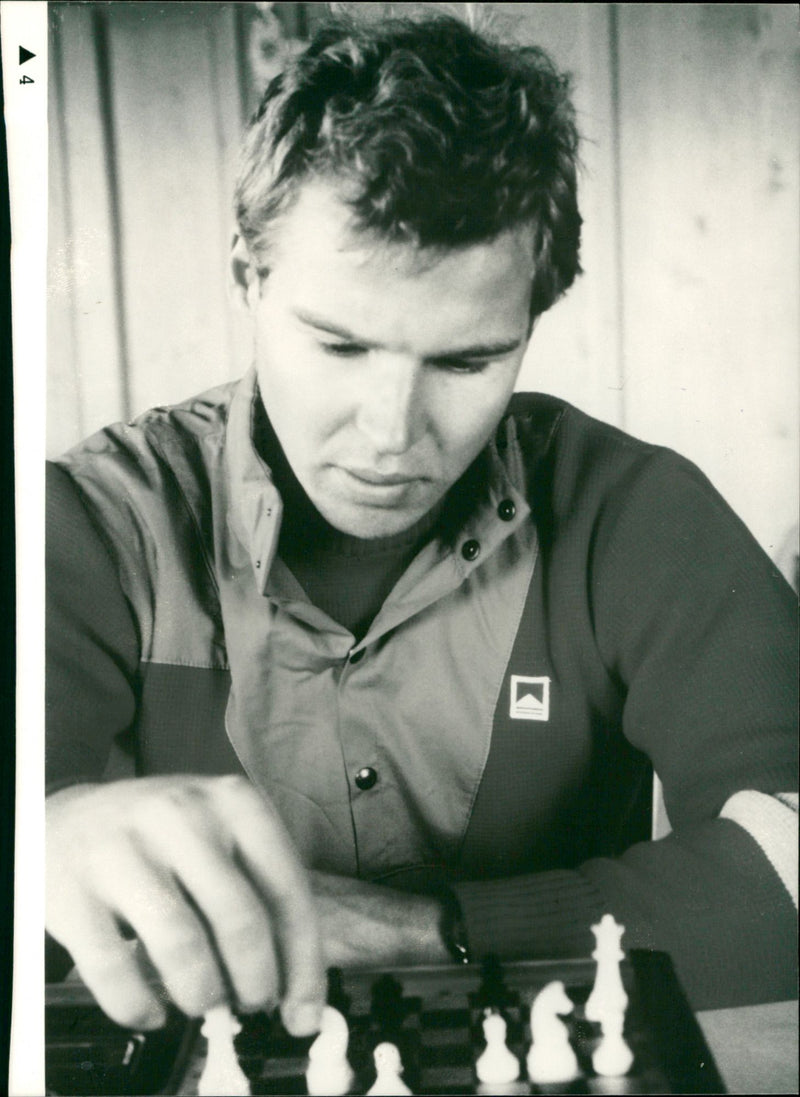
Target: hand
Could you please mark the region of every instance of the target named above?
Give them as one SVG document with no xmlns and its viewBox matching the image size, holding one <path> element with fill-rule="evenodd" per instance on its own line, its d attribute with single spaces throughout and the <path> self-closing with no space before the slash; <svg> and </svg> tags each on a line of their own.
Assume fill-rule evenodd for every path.
<svg viewBox="0 0 800 1097">
<path fill-rule="evenodd" d="M 314 871 L 310 873 L 326 965 L 345 968 L 446 963 L 453 961 L 441 935 L 442 905 L 436 898 L 397 891 L 385 886 Z"/>
<path fill-rule="evenodd" d="M 243 1011 L 268 1008 L 280 1001 L 284 1023 L 295 1036 L 316 1032 L 327 990 L 315 909 L 306 871 L 271 803 L 244 778 L 169 776 L 72 787 L 52 795 L 47 802 L 47 929 L 71 954 L 82 977 L 108 1015 L 122 1025 L 143 1029 L 157 1027 L 165 1020 L 164 1004 L 148 976 L 148 966 L 154 967 L 171 999 L 188 1015 L 198 1015 L 227 1000 Z M 137 937 L 143 949 L 133 950 L 125 935 Z"/>
</svg>

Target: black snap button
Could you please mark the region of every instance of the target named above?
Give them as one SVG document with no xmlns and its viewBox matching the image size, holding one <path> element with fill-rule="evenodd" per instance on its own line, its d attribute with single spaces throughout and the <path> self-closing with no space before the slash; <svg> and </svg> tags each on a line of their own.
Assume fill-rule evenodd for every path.
<svg viewBox="0 0 800 1097">
<path fill-rule="evenodd" d="M 503 499 L 498 506 L 498 515 L 502 521 L 510 521 L 515 517 L 516 511 L 515 503 L 510 499 Z"/>
<path fill-rule="evenodd" d="M 473 539 L 469 539 L 463 545 L 461 551 L 463 558 L 468 561 L 472 561 L 476 559 L 480 551 L 480 545 L 478 541 Z"/>
<path fill-rule="evenodd" d="M 362 648 L 354 652 L 349 655 L 349 660 L 351 664 L 357 663 L 364 657 L 366 649 Z"/>
<path fill-rule="evenodd" d="M 364 767 L 358 771 L 355 777 L 355 783 L 359 789 L 365 791 L 370 789 L 376 784 L 378 777 L 377 772 L 371 767 Z"/>
</svg>

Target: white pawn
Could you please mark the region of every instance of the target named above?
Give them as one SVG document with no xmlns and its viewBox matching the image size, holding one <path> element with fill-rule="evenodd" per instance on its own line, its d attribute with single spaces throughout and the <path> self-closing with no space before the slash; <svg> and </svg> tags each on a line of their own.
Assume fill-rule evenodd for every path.
<svg viewBox="0 0 800 1097">
<path fill-rule="evenodd" d="M 403 1069 L 400 1054 L 395 1044 L 384 1042 L 376 1046 L 373 1053 L 377 1075 L 374 1083 L 367 1093 L 367 1097 L 391 1097 L 391 1095 L 411 1095 L 412 1091 L 406 1086 L 401 1077 Z"/>
<path fill-rule="evenodd" d="M 526 1063 L 530 1081 L 537 1084 L 565 1083 L 578 1075 L 578 1061 L 569 1039 L 569 1032 L 565 1024 L 560 1020 L 559 1015 L 570 1013 L 574 1008 L 571 1000 L 566 994 L 563 982 L 555 981 L 545 985 L 532 1004 L 530 1024 L 533 1041 L 528 1053 Z"/>
<path fill-rule="evenodd" d="M 631 1050 L 623 1038 L 624 1014 L 620 1013 L 614 1014 L 609 1014 L 602 1020 L 602 1030 L 603 1036 L 592 1057 L 593 1068 L 598 1075 L 609 1077 L 620 1077 L 626 1074 L 631 1068 L 634 1056 Z"/>
<path fill-rule="evenodd" d="M 487 1046 L 475 1063 L 477 1078 L 484 1083 L 494 1085 L 510 1083 L 516 1081 L 520 1072 L 520 1065 L 516 1057 L 506 1045 L 507 1025 L 501 1014 L 489 1012 L 481 1023 Z"/>
<path fill-rule="evenodd" d="M 342 1097 L 347 1094 L 353 1082 L 354 1074 L 347 1058 L 349 1031 L 347 1023 L 343 1015 L 333 1007 L 327 1005 L 323 1007 L 320 1032 L 309 1050 L 309 1063 L 306 1073 L 306 1085 L 310 1097 Z"/>
<path fill-rule="evenodd" d="M 622 982 L 620 962 L 625 956 L 620 943 L 625 930 L 623 926 L 616 923 L 612 915 L 606 913 L 601 919 L 600 923 L 591 927 L 596 940 L 596 947 L 592 955 L 597 962 L 596 976 L 593 988 L 585 1006 L 585 1016 L 587 1020 L 602 1023 L 607 1016 L 623 1015 L 629 1001 Z"/>
<path fill-rule="evenodd" d="M 240 1067 L 233 1041 L 234 1036 L 241 1031 L 241 1025 L 225 1004 L 208 1010 L 201 1031 L 208 1041 L 206 1060 L 202 1073 L 198 1081 L 198 1097 L 218 1097 L 223 1094 L 227 1097 L 249 1097 L 251 1091 L 249 1080 Z"/>
</svg>

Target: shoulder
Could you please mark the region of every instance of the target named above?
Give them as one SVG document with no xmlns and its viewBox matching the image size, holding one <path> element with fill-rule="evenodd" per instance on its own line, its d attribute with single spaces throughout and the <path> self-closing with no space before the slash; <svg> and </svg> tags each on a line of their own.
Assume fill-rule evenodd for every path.
<svg viewBox="0 0 800 1097">
<path fill-rule="evenodd" d="M 112 526 L 116 530 L 153 521 L 155 515 L 187 510 L 195 514 L 205 511 L 208 496 L 222 477 L 227 419 L 236 384 L 230 382 L 175 405 L 151 409 L 131 422 L 110 425 L 78 444 L 53 463 L 71 479 L 85 505 L 99 524 Z"/>
<path fill-rule="evenodd" d="M 169 545 L 177 552 L 195 552 L 198 543 L 207 546 L 211 544 L 214 508 L 224 493 L 225 441 L 228 411 L 237 384 L 231 382 L 175 405 L 152 409 L 129 423 L 115 423 L 85 440 L 54 462 L 55 475 L 51 474 L 51 493 L 68 507 L 71 493 L 78 501 L 120 567 L 132 576 L 144 568 L 153 573 Z"/>
<path fill-rule="evenodd" d="M 646 571 L 643 558 L 663 563 L 665 551 L 682 566 L 726 551 L 736 558 L 774 571 L 750 532 L 696 464 L 666 447 L 645 442 L 590 416 L 566 402 L 551 396 L 521 393 L 512 398 L 505 427 L 508 451 L 516 451 L 524 474 L 527 494 L 544 548 L 559 544 L 581 553 L 583 559 L 627 559 L 634 553 L 638 570 Z"/>
<path fill-rule="evenodd" d="M 512 428 L 528 467 L 543 459 L 567 473 L 571 469 L 584 471 L 588 460 L 606 476 L 624 475 L 627 471 L 658 454 L 671 453 L 664 448 L 638 439 L 618 428 L 591 416 L 568 402 L 548 394 L 530 393 L 515 393 L 509 405 L 506 421 Z"/>
<path fill-rule="evenodd" d="M 613 497 L 625 497 L 634 483 L 654 479 L 678 480 L 683 475 L 702 476 L 692 464 L 669 449 L 640 440 L 613 426 L 589 415 L 564 400 L 545 394 L 517 392 L 512 399 L 498 439 L 498 448 L 505 446 L 508 453 L 516 452 L 530 502 L 537 513 L 550 515 L 551 520 L 575 520 L 580 515 L 606 508 Z"/>
<path fill-rule="evenodd" d="M 173 406 L 153 409 L 130 423 L 112 425 L 82 442 L 53 464 L 50 475 L 52 508 L 56 516 L 48 528 L 55 552 L 63 529 L 70 528 L 73 557 L 102 549 L 136 619 L 142 658 L 152 659 L 156 642 L 172 641 L 176 629 L 193 636 L 200 645 L 217 626 L 217 600 L 214 561 L 215 534 L 225 521 L 226 425 L 236 383 L 220 387 Z M 85 569 L 79 571 L 86 584 Z"/>
<path fill-rule="evenodd" d="M 151 466 L 170 461 L 177 455 L 199 454 L 222 444 L 235 383 L 229 383 L 207 391 L 175 405 L 152 408 L 129 423 L 112 424 L 76 445 L 54 462 L 76 480 L 101 471 L 111 476 L 113 471 L 143 474 Z"/>
</svg>

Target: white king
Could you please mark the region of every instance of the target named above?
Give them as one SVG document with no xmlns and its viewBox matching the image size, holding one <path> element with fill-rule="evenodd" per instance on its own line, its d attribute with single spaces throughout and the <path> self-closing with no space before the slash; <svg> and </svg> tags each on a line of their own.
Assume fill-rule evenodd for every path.
<svg viewBox="0 0 800 1097">
<path fill-rule="evenodd" d="M 585 1007 L 585 1015 L 588 1020 L 600 1023 L 610 1015 L 624 1014 L 628 1001 L 621 977 L 620 962 L 625 956 L 620 944 L 625 928 L 617 923 L 611 914 L 604 914 L 599 924 L 591 926 L 596 942 L 596 947 L 592 955 L 597 962 L 597 971 L 594 985 Z"/>
</svg>

